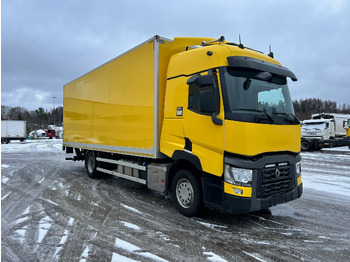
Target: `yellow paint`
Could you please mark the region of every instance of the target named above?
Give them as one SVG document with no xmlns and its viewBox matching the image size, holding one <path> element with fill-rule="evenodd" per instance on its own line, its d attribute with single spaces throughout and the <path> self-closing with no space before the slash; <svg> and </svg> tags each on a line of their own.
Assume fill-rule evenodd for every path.
<svg viewBox="0 0 350 262">
<path fill-rule="evenodd" d="M 237 196 L 244 197 L 251 197 L 252 195 L 252 188 L 250 187 L 245 187 L 233 185 L 228 183 L 224 182 L 224 193 L 225 193 Z M 242 194 L 237 194 L 234 192 L 234 188 L 238 189 L 243 191 Z"/>
<path fill-rule="evenodd" d="M 300 125 L 275 125 L 251 123 L 225 120 L 225 151 L 247 156 L 252 156 L 268 152 L 279 152 L 281 151 L 300 152 L 300 131 L 301 133 Z"/>
<path fill-rule="evenodd" d="M 185 137 L 190 139 L 192 143 L 192 153 L 199 158 L 204 171 L 220 177 L 223 173 L 223 165 L 224 151 L 249 156 L 267 152 L 289 151 L 296 152 L 300 152 L 300 125 L 293 126 L 287 125 L 282 126 L 278 125 L 272 125 L 238 122 L 225 120 L 223 126 L 215 125 L 212 121 L 211 116 L 203 115 L 195 113 L 187 109 L 188 105 L 188 86 L 186 82 L 191 75 L 200 71 L 202 75 L 207 74 L 207 70 L 224 66 L 228 66 L 227 57 L 232 56 L 247 56 L 280 65 L 277 61 L 267 56 L 247 49 L 243 49 L 233 46 L 218 44 L 186 51 L 173 55 L 170 59 L 167 75 L 168 80 L 167 82 L 163 128 L 161 139 L 161 152 L 171 157 L 175 150 L 183 150 L 185 143 Z M 176 48 L 182 46 L 198 44 L 199 39 L 189 39 L 187 43 L 185 38 L 176 39 Z M 224 112 L 222 99 L 222 95 L 220 94 L 221 99 L 220 104 L 220 113 L 218 118 L 224 120 Z M 176 116 L 177 107 L 183 107 L 183 116 Z M 209 50 L 213 53 L 211 56 L 206 55 Z M 218 81 L 220 90 L 221 93 L 220 81 Z M 203 41 L 210 41 L 210 38 Z M 180 126 L 183 122 L 184 126 Z"/>
<path fill-rule="evenodd" d="M 183 119 L 164 119 L 162 130 L 161 140 L 160 145 L 160 150 L 162 153 L 171 157 L 173 155 L 174 151 L 178 150 L 182 151 L 184 148 L 185 143 L 183 129 Z"/>
<path fill-rule="evenodd" d="M 202 115 L 194 112 L 186 108 L 185 124 L 184 125 L 185 132 L 185 136 L 191 140 L 192 144 L 192 153 L 198 157 L 202 165 L 204 171 L 217 176 L 221 176 L 223 173 L 223 166 L 224 144 L 224 126 L 214 124 L 210 115 Z M 223 107 L 220 114 L 216 117 L 222 119 L 224 118 Z"/>
<path fill-rule="evenodd" d="M 227 57 L 232 56 L 247 56 L 266 61 L 272 63 L 280 65 L 278 61 L 269 57 L 265 55 L 251 50 L 245 49 L 241 49 L 235 46 L 224 45 L 220 44 L 221 45 L 213 45 L 195 49 L 173 55 L 170 60 L 168 69 L 167 78 L 175 77 L 181 75 L 188 75 L 213 68 L 218 67 L 224 66 L 228 66 Z M 206 55 L 209 50 L 213 53 L 211 56 Z"/>
<path fill-rule="evenodd" d="M 163 120 L 166 73 L 170 53 L 171 41 L 159 45 L 159 79 L 154 80 L 154 41 L 150 41 L 126 53 L 68 84 L 64 88 L 64 143 L 68 142 L 79 143 L 95 145 L 102 145 L 120 147 L 126 147 L 124 153 L 128 153 L 128 148 L 153 150 L 154 142 L 154 99 L 155 81 L 159 81 L 159 119 L 160 127 Z M 88 148 L 90 145 L 82 146 Z M 137 155 L 145 155 L 141 153 Z"/>
<path fill-rule="evenodd" d="M 302 183 L 302 175 L 300 175 L 297 179 L 297 184 L 299 187 Z"/>
<path fill-rule="evenodd" d="M 117 152 L 143 156 L 151 156 L 153 154 L 128 152 L 128 148 L 154 150 L 154 86 L 155 82 L 159 82 L 159 106 L 158 117 L 159 121 L 160 151 L 171 158 L 175 150 L 184 150 L 186 136 L 192 143 L 192 153 L 198 157 L 205 172 L 218 176 L 223 175 L 223 159 L 225 151 L 242 155 L 250 156 L 262 153 L 283 151 L 300 152 L 300 126 L 258 124 L 224 120 L 224 113 L 222 96 L 220 92 L 220 113 L 217 117 L 223 120 L 223 125 L 215 125 L 212 121 L 211 116 L 198 114 L 188 110 L 188 86 L 186 82 L 192 74 L 200 72 L 205 75 L 208 69 L 228 66 L 227 57 L 232 56 L 248 56 L 276 64 L 280 64 L 276 60 L 257 52 L 223 44 L 217 44 L 181 52 L 188 46 L 197 45 L 204 41 L 214 40 L 210 38 L 176 38 L 173 44 L 167 41 L 163 44 L 159 43 L 159 78 L 154 80 L 154 40 L 150 41 L 143 44 L 66 85 L 64 89 L 64 143 L 79 143 L 84 144 L 86 148 L 93 148 L 97 145 L 113 147 L 118 147 L 118 150 L 106 149 L 106 151 Z M 177 115 L 177 107 L 182 107 L 183 113 L 182 117 Z M 221 92 L 220 80 L 218 74 L 218 85 Z M 207 55 L 208 51 L 212 51 L 212 55 Z"/>
</svg>

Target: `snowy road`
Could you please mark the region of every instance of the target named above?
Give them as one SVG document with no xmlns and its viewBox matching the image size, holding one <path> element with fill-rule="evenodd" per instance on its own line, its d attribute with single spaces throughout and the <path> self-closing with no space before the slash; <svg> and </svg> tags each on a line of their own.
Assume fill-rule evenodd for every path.
<svg viewBox="0 0 350 262">
<path fill-rule="evenodd" d="M 113 177 L 106 177 L 99 180 L 88 179 L 82 162 L 65 161 L 65 155 L 61 148 L 61 140 L 48 140 L 23 143 L 13 142 L 7 145 L 1 145 L 1 172 L 2 238 L 1 257 L 2 261 L 349 261 L 350 253 L 350 150 L 302 153 L 304 193 L 301 199 L 271 208 L 271 213 L 242 215 L 237 216 L 210 211 L 205 212 L 201 218 L 187 218 L 178 213 L 172 203 L 161 195 L 151 192 L 141 185 Z"/>
</svg>

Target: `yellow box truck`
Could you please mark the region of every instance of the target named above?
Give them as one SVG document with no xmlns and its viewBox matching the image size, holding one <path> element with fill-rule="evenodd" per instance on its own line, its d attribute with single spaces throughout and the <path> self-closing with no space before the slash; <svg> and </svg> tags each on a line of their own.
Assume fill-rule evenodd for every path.
<svg viewBox="0 0 350 262">
<path fill-rule="evenodd" d="M 244 46 L 226 41 L 223 36 L 217 40 L 210 38 L 175 38 L 171 40 L 157 36 L 146 41 L 64 86 L 64 134 L 63 147 L 67 154 L 75 154 L 67 159 L 84 161 L 88 176 L 96 179 L 100 173 L 106 173 L 144 184 L 149 188 L 173 197 L 178 210 L 185 216 L 196 216 L 204 208 L 216 209 L 235 214 L 261 210 L 299 198 L 302 193 L 300 145 L 300 123 L 295 117 L 286 78 L 298 80 L 293 73 L 274 59 L 271 52 L 267 55 Z"/>
</svg>

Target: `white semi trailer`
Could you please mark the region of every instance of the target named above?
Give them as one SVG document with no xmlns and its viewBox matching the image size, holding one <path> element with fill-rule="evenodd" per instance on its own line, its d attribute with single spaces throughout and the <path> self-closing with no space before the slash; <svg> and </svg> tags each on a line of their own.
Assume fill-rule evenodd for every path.
<svg viewBox="0 0 350 262">
<path fill-rule="evenodd" d="M 26 138 L 27 131 L 26 130 L 26 121 L 5 120 L 2 120 L 1 123 L 1 141 L 2 145 L 4 143 L 8 144 L 11 140 L 17 140 L 24 141 Z"/>
</svg>

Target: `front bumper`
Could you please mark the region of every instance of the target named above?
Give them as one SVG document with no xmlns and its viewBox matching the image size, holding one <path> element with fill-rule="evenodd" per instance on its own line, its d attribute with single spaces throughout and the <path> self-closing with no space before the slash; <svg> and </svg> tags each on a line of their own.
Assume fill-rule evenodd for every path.
<svg viewBox="0 0 350 262">
<path fill-rule="evenodd" d="M 242 190 L 242 194 L 238 195 L 229 188 L 238 186 L 228 186 L 224 181 L 224 187 L 222 207 L 224 211 L 235 214 L 252 212 L 254 211 L 263 210 L 273 206 L 291 201 L 300 197 L 303 190 L 302 185 L 301 176 L 297 177 L 295 164 L 301 161 L 300 154 L 277 154 L 265 155 L 255 159 L 244 159 L 235 157 L 229 155 L 225 157 L 225 163 L 235 167 L 251 169 L 253 170 L 253 176 L 251 184 L 251 191 L 247 192 L 248 187 L 237 187 Z"/>
<path fill-rule="evenodd" d="M 252 212 L 266 209 L 273 206 L 291 201 L 301 197 L 303 190 L 303 184 L 300 184 L 298 187 L 291 191 L 286 193 L 282 193 L 273 195 L 266 198 L 252 198 L 240 197 L 224 193 L 223 206 L 223 211 L 233 214 L 239 214 Z"/>
</svg>

